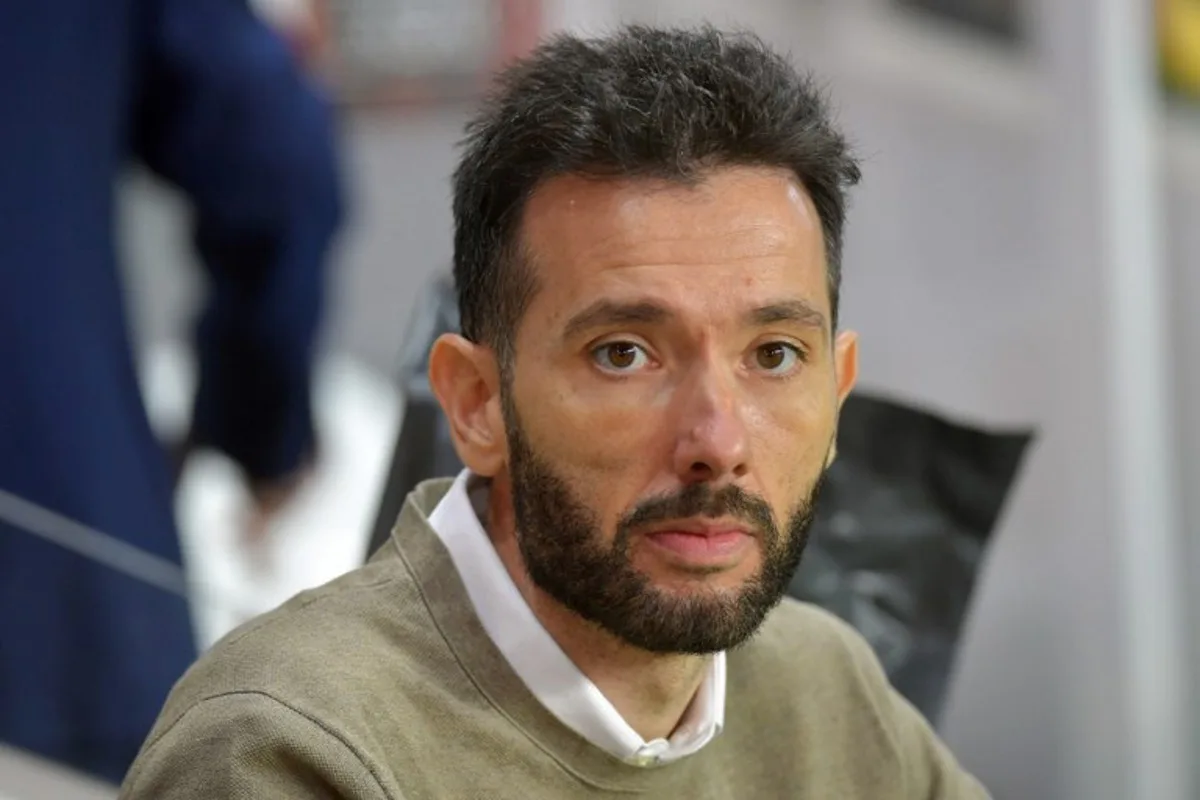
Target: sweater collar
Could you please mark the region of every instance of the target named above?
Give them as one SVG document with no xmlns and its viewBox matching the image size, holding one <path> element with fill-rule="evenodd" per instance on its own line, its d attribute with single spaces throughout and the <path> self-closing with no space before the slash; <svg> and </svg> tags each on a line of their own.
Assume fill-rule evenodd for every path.
<svg viewBox="0 0 1200 800">
<path fill-rule="evenodd" d="M 687 770 L 694 759 L 689 757 L 656 767 L 634 766 L 595 744 L 560 720 L 536 695 L 517 672 L 482 623 L 451 554 L 429 520 L 435 509 L 454 487 L 453 479 L 437 479 L 421 483 L 408 497 L 391 536 L 398 552 L 417 584 L 435 625 L 468 675 L 493 706 L 569 772 L 598 788 L 616 791 L 641 791 L 668 787 L 679 770 Z M 707 744 L 704 751 L 725 749 L 722 736 Z"/>
</svg>

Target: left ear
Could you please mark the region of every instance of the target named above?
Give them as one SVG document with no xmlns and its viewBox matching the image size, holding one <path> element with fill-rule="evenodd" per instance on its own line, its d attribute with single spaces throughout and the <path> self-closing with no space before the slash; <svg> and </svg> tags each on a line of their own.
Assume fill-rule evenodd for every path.
<svg viewBox="0 0 1200 800">
<path fill-rule="evenodd" d="M 858 373 L 858 336 L 856 332 L 847 330 L 839 333 L 834 341 L 834 364 L 837 399 L 837 408 L 839 416 L 842 405 L 856 384 Z M 830 466 L 836 457 L 837 447 L 837 423 L 826 466 Z"/>
</svg>

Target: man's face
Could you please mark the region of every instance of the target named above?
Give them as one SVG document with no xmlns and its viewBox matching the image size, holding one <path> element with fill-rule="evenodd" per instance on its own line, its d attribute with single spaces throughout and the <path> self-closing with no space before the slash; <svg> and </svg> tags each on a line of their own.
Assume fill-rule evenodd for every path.
<svg viewBox="0 0 1200 800">
<path fill-rule="evenodd" d="M 820 219 L 803 189 L 782 170 L 727 167 L 693 187 L 643 180 L 591 180 L 570 176 L 553 179 L 537 190 L 527 208 L 521 236 L 540 285 L 516 333 L 513 363 L 501 392 L 512 503 L 521 555 L 534 584 L 569 609 L 636 646 L 655 652 L 711 653 L 746 640 L 781 597 L 800 560 L 821 478 L 831 456 L 839 404 L 854 380 L 855 345 L 851 334 L 833 340 Z"/>
</svg>

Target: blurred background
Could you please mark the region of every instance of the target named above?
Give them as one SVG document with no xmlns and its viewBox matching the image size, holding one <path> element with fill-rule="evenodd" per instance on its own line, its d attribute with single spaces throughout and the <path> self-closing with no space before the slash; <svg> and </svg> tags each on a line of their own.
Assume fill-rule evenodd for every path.
<svg viewBox="0 0 1200 800">
<path fill-rule="evenodd" d="M 449 183 L 461 130 L 491 69 L 555 29 L 598 32 L 625 21 L 671 24 L 701 21 L 752 29 L 825 78 L 843 122 L 864 161 L 864 182 L 854 195 L 845 257 L 843 318 L 861 334 L 861 388 L 984 428 L 1029 429 L 1037 433 L 991 538 L 959 644 L 950 691 L 939 727 L 953 750 L 999 799 L 1180 800 L 1200 797 L 1195 682 L 1200 619 L 1189 582 L 1200 518 L 1200 276 L 1200 4 L 1190 0 L 876 0 L 259 0 L 255 11 L 294 45 L 304 69 L 336 98 L 349 212 L 330 257 L 327 307 L 317 366 L 314 406 L 322 455 L 310 480 L 275 517 L 253 554 L 238 539 L 245 494 L 233 465 L 219 455 L 198 454 L 187 465 L 176 500 L 197 636 L 203 648 L 244 619 L 362 562 L 405 409 L 397 366 L 418 305 L 432 278 L 447 271 L 452 252 Z M 144 395 L 156 430 L 168 441 L 184 429 L 195 378 L 190 331 L 207 286 L 191 248 L 189 200 L 133 164 L 119 187 L 119 250 Z M 0 748 L 0 799 L 113 797 L 113 789 L 34 757 Z M 0 658 L 19 658 L 19 644 L 2 642 Z"/>
</svg>

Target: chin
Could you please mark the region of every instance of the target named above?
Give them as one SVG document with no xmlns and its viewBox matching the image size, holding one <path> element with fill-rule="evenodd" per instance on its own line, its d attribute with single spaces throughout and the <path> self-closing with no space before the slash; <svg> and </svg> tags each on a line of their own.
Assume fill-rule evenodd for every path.
<svg viewBox="0 0 1200 800">
<path fill-rule="evenodd" d="M 665 598 L 690 599 L 702 600 L 709 597 L 715 601 L 727 601 L 737 598 L 747 591 L 753 582 L 749 577 L 736 577 L 723 573 L 707 574 L 692 573 L 667 577 L 663 576 L 649 578 L 650 585 Z"/>
<path fill-rule="evenodd" d="M 648 558 L 641 564 L 634 565 L 650 584 L 667 593 L 689 593 L 704 592 L 737 593 L 761 578 L 762 562 L 757 556 L 743 558 L 733 564 L 681 564 L 673 559 Z"/>
</svg>

